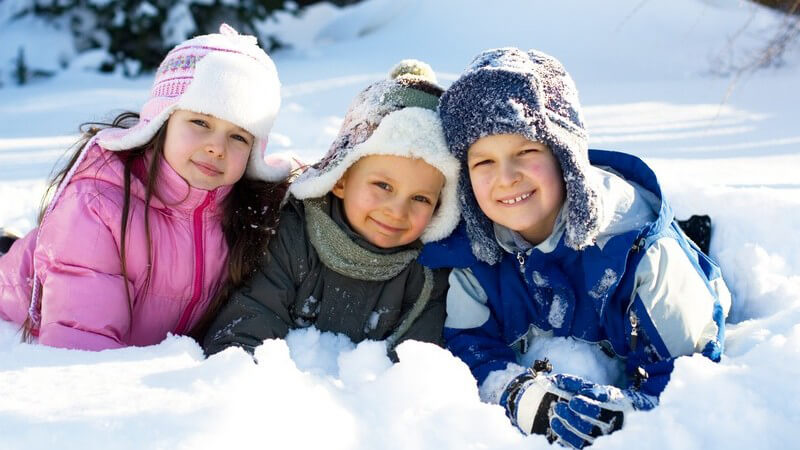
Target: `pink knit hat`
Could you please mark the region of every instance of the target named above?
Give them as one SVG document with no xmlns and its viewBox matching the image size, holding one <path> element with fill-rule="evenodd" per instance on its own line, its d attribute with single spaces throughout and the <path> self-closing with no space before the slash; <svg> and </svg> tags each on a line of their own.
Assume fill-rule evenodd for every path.
<svg viewBox="0 0 800 450">
<path fill-rule="evenodd" d="M 210 115 L 230 122 L 250 132 L 256 137 L 246 172 L 246 177 L 268 181 L 277 181 L 287 177 L 291 163 L 283 158 L 265 158 L 267 140 L 280 105 L 280 83 L 274 63 L 258 45 L 256 37 L 238 34 L 232 27 L 222 23 L 220 33 L 199 36 L 179 44 L 169 52 L 157 70 L 149 98 L 141 109 L 139 122 L 129 129 L 111 128 L 101 131 L 97 137 L 98 144 L 109 150 L 125 150 L 147 143 L 177 108 Z"/>
<path fill-rule="evenodd" d="M 222 24 L 219 34 L 202 35 L 179 44 L 169 52 L 157 70 L 149 98 L 143 106 L 137 124 L 130 128 L 106 128 L 97 133 L 84 147 L 69 172 L 65 175 L 43 215 L 42 222 L 47 218 L 88 151 L 95 142 L 110 151 L 123 151 L 148 143 L 177 108 L 210 115 L 231 122 L 254 135 L 255 139 L 245 175 L 249 178 L 267 181 L 283 180 L 300 163 L 288 155 L 265 155 L 268 136 L 280 106 L 280 84 L 274 63 L 258 45 L 255 36 L 240 35 L 230 26 Z M 38 288 L 38 278 L 34 269 L 29 315 L 35 329 L 39 324 L 40 318 Z"/>
</svg>

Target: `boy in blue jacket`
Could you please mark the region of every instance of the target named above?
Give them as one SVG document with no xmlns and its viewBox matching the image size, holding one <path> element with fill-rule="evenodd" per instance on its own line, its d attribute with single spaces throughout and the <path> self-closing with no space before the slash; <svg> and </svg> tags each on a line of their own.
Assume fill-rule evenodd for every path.
<svg viewBox="0 0 800 450">
<path fill-rule="evenodd" d="M 525 433 L 545 434 L 551 442 L 582 449 L 597 437 L 620 429 L 626 412 L 652 409 L 667 383 L 676 357 L 700 353 L 717 362 L 723 352 L 724 322 L 732 301 L 716 264 L 682 233 L 651 169 L 635 155 L 589 149 L 576 87 L 559 61 L 541 52 L 503 48 L 482 52 L 441 98 L 439 109 L 448 146 L 461 163 L 459 197 L 463 222 L 449 239 L 427 246 L 420 261 L 431 267 L 452 267 L 444 336 L 449 349 L 470 367 L 479 384 L 482 400 L 504 406 L 511 421 Z M 517 365 L 531 342 L 539 336 L 568 336 L 597 345 L 624 364 L 626 379 L 620 386 L 603 385 L 552 370 L 545 359 L 528 368 Z"/>
</svg>

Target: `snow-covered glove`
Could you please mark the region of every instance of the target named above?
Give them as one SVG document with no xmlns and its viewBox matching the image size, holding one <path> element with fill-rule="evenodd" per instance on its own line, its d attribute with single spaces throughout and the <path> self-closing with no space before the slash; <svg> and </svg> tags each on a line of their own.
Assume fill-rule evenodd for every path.
<svg viewBox="0 0 800 450">
<path fill-rule="evenodd" d="M 582 389 L 593 386 L 593 384 L 575 376 L 562 374 L 546 375 L 547 370 L 535 365 L 533 369 L 528 369 L 509 383 L 501 396 L 500 404 L 505 407 L 507 415 L 511 421 L 515 425 L 525 434 L 540 434 L 546 436 L 551 443 L 558 438 L 550 431 L 550 423 L 553 406 L 557 404 L 566 405 L 574 395 Z"/>
<path fill-rule="evenodd" d="M 625 413 L 636 410 L 650 410 L 658 404 L 658 398 L 633 389 L 620 389 L 614 386 L 593 384 L 595 385 L 585 386 L 576 392 L 567 403 L 558 403 L 553 406 L 553 416 L 550 422 L 551 431 L 556 436 L 556 441 L 564 446 L 580 449 L 591 444 L 595 438 L 612 433 L 622 427 Z"/>
</svg>

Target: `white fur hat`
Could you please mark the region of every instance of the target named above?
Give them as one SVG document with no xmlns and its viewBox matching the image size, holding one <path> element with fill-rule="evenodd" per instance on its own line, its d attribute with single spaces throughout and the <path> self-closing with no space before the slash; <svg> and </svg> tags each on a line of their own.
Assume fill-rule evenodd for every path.
<svg viewBox="0 0 800 450">
<path fill-rule="evenodd" d="M 179 44 L 169 52 L 158 68 L 149 98 L 141 109 L 139 122 L 129 129 L 109 128 L 98 134 L 98 142 L 108 150 L 125 150 L 147 143 L 177 108 L 210 115 L 231 122 L 256 136 L 246 173 L 249 178 L 271 181 L 277 181 L 287 177 L 291 164 L 282 158 L 265 158 L 266 143 L 280 105 L 280 83 L 274 63 L 258 45 L 255 36 L 241 35 L 224 23 L 219 34 L 202 35 Z"/>
<path fill-rule="evenodd" d="M 328 193 L 351 165 L 364 156 L 373 155 L 390 155 L 421 159 L 440 171 L 446 179 L 437 210 L 420 238 L 422 242 L 436 241 L 449 235 L 459 222 L 459 208 L 456 196 L 460 166 L 458 161 L 448 150 L 436 108 L 442 91 L 435 83 L 430 66 L 418 61 L 404 60 L 390 72 L 391 79 L 379 81 L 369 86 L 357 96 L 346 115 L 341 130 L 326 156 L 319 162 L 305 171 L 290 185 L 290 193 L 299 199 L 320 197 Z"/>
</svg>

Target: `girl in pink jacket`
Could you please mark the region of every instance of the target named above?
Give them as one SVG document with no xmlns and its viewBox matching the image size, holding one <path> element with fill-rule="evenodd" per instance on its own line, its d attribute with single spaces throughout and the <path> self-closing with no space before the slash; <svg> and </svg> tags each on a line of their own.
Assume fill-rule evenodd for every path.
<svg viewBox="0 0 800 450">
<path fill-rule="evenodd" d="M 159 343 L 170 333 L 185 334 L 201 329 L 230 289 L 242 281 L 260 261 L 261 248 L 268 240 L 287 186 L 288 162 L 275 156 L 263 158 L 268 136 L 279 107 L 279 81 L 274 63 L 257 44 L 255 37 L 241 35 L 225 24 L 218 34 L 199 36 L 176 46 L 159 66 L 150 95 L 140 114 L 124 113 L 103 130 L 90 129 L 70 162 L 55 178 L 50 188 L 56 192 L 43 212 L 38 227 L 14 243 L 0 261 L 0 319 L 21 324 L 24 336 L 50 346 L 94 350 Z"/>
</svg>

